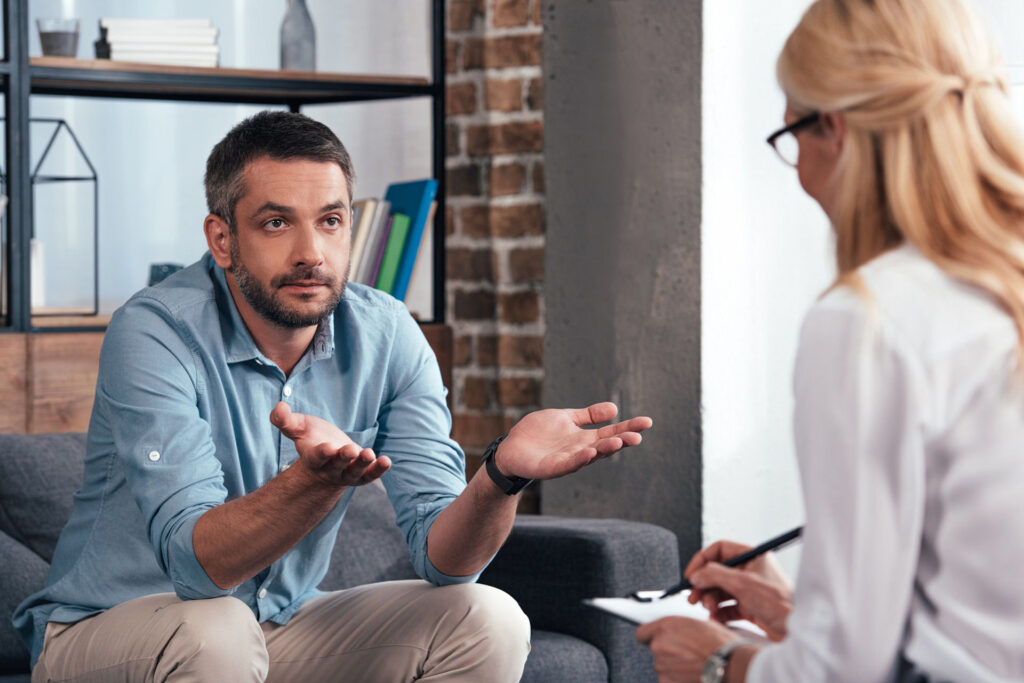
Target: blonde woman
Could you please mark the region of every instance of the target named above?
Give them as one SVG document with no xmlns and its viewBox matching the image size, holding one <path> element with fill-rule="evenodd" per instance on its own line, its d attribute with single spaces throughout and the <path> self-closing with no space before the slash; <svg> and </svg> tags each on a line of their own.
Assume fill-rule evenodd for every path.
<svg viewBox="0 0 1024 683">
<path fill-rule="evenodd" d="M 780 153 L 791 142 L 802 188 L 822 206 L 835 231 L 839 279 L 811 310 L 803 326 L 795 372 L 795 439 L 807 515 L 801 564 L 794 592 L 768 557 L 733 570 L 718 563 L 746 547 L 721 541 L 698 553 L 685 570 L 696 587 L 691 599 L 703 601 L 720 621 L 743 616 L 760 625 L 777 644 L 738 644 L 735 633 L 719 624 L 672 617 L 641 627 L 636 635 L 653 650 L 659 681 L 1024 681 L 1024 427 L 1024 144 L 1013 119 L 997 57 L 974 17 L 956 0 L 818 0 L 806 12 L 778 59 L 778 78 L 787 98 L 786 127 L 769 139 Z"/>
</svg>

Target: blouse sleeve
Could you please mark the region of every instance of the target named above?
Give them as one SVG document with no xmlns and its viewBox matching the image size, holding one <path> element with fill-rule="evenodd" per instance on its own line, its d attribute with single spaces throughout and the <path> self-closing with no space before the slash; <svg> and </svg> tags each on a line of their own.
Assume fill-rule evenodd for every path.
<svg viewBox="0 0 1024 683">
<path fill-rule="evenodd" d="M 819 303 L 806 318 L 801 334 L 794 378 L 795 404 L 794 429 L 806 514 L 803 548 L 787 639 L 756 654 L 748 673 L 748 681 L 883 681 L 896 662 L 911 598 L 924 510 L 923 379 L 920 367 L 893 327 L 885 324 L 872 304 L 847 291 L 838 290 Z"/>
</svg>

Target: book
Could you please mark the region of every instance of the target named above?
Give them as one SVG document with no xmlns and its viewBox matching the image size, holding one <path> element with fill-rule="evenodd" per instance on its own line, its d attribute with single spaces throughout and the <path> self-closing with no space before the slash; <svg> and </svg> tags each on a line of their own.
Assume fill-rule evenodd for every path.
<svg viewBox="0 0 1024 683">
<path fill-rule="evenodd" d="M 407 182 L 390 184 L 384 198 L 390 202 L 392 212 L 401 213 L 409 217 L 410 222 L 408 238 L 400 259 L 394 284 L 391 293 L 400 300 L 404 300 L 431 204 L 436 196 L 438 184 L 434 178 Z"/>
<path fill-rule="evenodd" d="M 358 270 L 363 252 L 375 215 L 377 203 L 377 199 L 364 199 L 353 202 L 353 208 L 354 212 L 352 229 L 349 272 L 351 277 L 355 277 Z"/>
<path fill-rule="evenodd" d="M 366 285 L 375 286 L 380 272 L 388 241 L 393 221 L 393 215 L 388 215 L 385 220 L 381 228 L 373 262 L 373 264 L 368 272 L 367 279 L 364 281 Z"/>
<path fill-rule="evenodd" d="M 375 265 L 379 265 L 376 258 L 380 250 L 382 237 L 385 233 L 386 224 L 390 213 L 390 203 L 379 199 L 370 227 L 370 230 L 360 259 L 359 270 L 355 276 L 354 281 L 373 286 L 376 282 L 373 272 Z"/>
<path fill-rule="evenodd" d="M 110 47 L 111 52 L 123 54 L 140 53 L 144 54 L 157 53 L 164 53 L 177 55 L 185 57 L 194 56 L 211 56 L 216 57 L 219 53 L 219 47 L 213 44 L 141 43 L 134 42 L 130 43 L 113 43 Z"/>
<path fill-rule="evenodd" d="M 139 30 L 170 30 L 174 29 L 181 30 L 199 29 L 211 27 L 212 23 L 210 19 L 147 18 L 99 18 L 99 24 L 100 28 L 113 28 Z"/>
<path fill-rule="evenodd" d="M 421 237 L 419 246 L 405 299 L 405 303 L 411 314 L 418 320 L 431 320 L 433 316 L 433 240 L 434 218 L 438 202 L 432 201 L 425 226 Z"/>
<path fill-rule="evenodd" d="M 116 51 L 111 51 L 109 59 L 113 61 L 184 66 L 209 67 L 217 67 L 219 63 L 218 56 L 197 56 L 193 57 L 178 55 L 171 53 L 133 53 L 123 54 Z"/>
<path fill-rule="evenodd" d="M 393 293 L 397 275 L 403 253 L 411 227 L 411 218 L 404 213 L 393 213 L 390 230 L 382 261 L 376 282 L 376 288 L 388 293 Z"/>
<path fill-rule="evenodd" d="M 100 29 L 100 40 L 108 44 L 131 43 L 156 44 L 163 44 L 170 43 L 182 45 L 190 44 L 203 45 L 210 45 L 216 42 L 218 31 L 215 27 L 183 31 L 173 30 L 154 30 Z"/>
</svg>

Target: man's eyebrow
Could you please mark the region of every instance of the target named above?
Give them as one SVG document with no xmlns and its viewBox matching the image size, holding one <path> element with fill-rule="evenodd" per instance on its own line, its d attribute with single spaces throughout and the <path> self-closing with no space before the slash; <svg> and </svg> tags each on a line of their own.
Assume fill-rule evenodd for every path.
<svg viewBox="0 0 1024 683">
<path fill-rule="evenodd" d="M 339 200 L 330 204 L 326 205 L 320 209 L 320 213 L 328 213 L 332 211 L 341 210 L 347 210 L 348 208 L 347 204 L 340 200 Z"/>
<path fill-rule="evenodd" d="M 294 212 L 294 208 L 270 202 L 266 202 L 256 209 L 252 214 L 253 218 L 257 217 L 266 212 L 273 212 L 277 213 L 290 214 Z"/>
</svg>

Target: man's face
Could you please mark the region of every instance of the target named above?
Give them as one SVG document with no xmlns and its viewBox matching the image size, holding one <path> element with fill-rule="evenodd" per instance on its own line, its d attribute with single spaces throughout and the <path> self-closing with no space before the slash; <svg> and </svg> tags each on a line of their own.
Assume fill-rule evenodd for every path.
<svg viewBox="0 0 1024 683">
<path fill-rule="evenodd" d="M 230 240 L 231 273 L 248 304 L 266 321 L 283 328 L 302 328 L 316 325 L 335 309 L 347 285 L 350 251 L 351 205 L 344 174 L 336 163 L 304 160 L 278 161 L 262 158 L 249 163 L 243 174 L 246 191 L 235 207 L 236 229 Z"/>
</svg>

